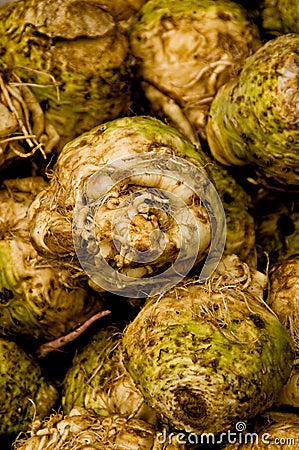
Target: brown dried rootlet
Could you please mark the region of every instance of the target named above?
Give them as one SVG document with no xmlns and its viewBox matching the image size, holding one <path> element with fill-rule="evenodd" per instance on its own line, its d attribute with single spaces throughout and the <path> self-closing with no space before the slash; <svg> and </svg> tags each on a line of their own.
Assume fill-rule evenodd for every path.
<svg viewBox="0 0 299 450">
<path fill-rule="evenodd" d="M 76 264 L 74 243 L 72 233 L 72 223 L 77 196 L 88 190 L 89 198 L 100 198 L 99 189 L 106 196 L 94 215 L 96 243 L 89 238 L 90 219 L 84 209 L 76 226 L 77 247 L 94 260 L 91 270 L 97 270 L 97 255 L 101 253 L 113 268 L 129 276 L 138 277 L 156 273 L 175 259 L 180 249 L 178 239 L 178 226 L 174 218 L 161 209 L 148 207 L 153 203 L 152 193 L 148 191 L 149 187 L 170 192 L 186 204 L 194 217 L 199 230 L 200 242 L 197 261 L 204 258 L 208 251 L 211 235 L 208 212 L 200 199 L 196 197 L 193 190 L 181 182 L 184 178 L 183 172 L 180 180 L 165 177 L 162 170 L 158 175 L 150 173 L 153 168 L 159 170 L 159 161 L 155 161 L 154 153 L 184 158 L 198 167 L 206 180 L 209 173 L 204 154 L 178 131 L 155 118 L 140 116 L 120 118 L 97 127 L 74 140 L 65 146 L 58 159 L 48 188 L 40 193 L 32 204 L 29 211 L 30 233 L 35 247 L 40 254 L 52 259 L 70 261 Z M 142 174 L 131 176 L 130 167 L 126 166 L 128 170 L 127 179 L 123 182 L 111 186 L 103 176 L 88 185 L 89 179 L 109 162 L 132 155 L 139 156 L 151 152 L 153 156 Z M 149 236 L 154 229 L 163 230 L 167 237 L 165 251 L 150 264 L 135 263 L 123 256 L 125 251 L 118 252 L 114 244 L 114 237 L 122 242 L 123 234 L 129 229 L 131 240 L 137 250 L 142 252 L 150 247 Z M 138 191 L 141 202 L 133 211 L 122 205 L 122 201 Z M 113 232 L 112 223 L 117 208 L 122 211 L 117 223 L 119 234 Z M 189 233 L 189 222 L 184 229 Z M 92 285 L 96 290 L 100 287 Z"/>
<path fill-rule="evenodd" d="M 224 450 L 269 450 L 269 448 L 274 448 L 278 450 L 292 450 L 297 449 L 299 437 L 299 418 L 298 414 L 289 412 L 271 411 L 271 410 L 257 418 L 253 425 L 253 430 L 247 430 L 242 434 L 237 433 L 236 441 L 240 443 L 228 444 L 223 447 Z"/>
<path fill-rule="evenodd" d="M 92 316 L 103 309 L 104 302 L 100 295 L 90 291 L 81 285 L 71 271 L 58 265 L 54 266 L 44 258 L 39 255 L 32 245 L 29 234 L 27 216 L 29 206 L 37 194 L 48 185 L 40 176 L 29 178 L 6 180 L 0 192 L 0 326 L 2 335 L 22 337 L 23 339 L 43 342 L 57 338 L 67 333 Z"/>
<path fill-rule="evenodd" d="M 109 10 L 109 3 L 96 0 L 87 1 L 73 0 L 66 0 L 55 2 L 48 0 L 23 0 L 3 5 L 0 9 L 0 24 L 1 56 L 4 62 L 15 71 L 24 82 L 29 83 L 34 94 L 43 107 L 47 121 L 53 125 L 60 135 L 60 147 L 71 139 L 99 124 L 117 117 L 124 112 L 128 113 L 130 93 L 129 56 L 127 39 Z"/>
<path fill-rule="evenodd" d="M 235 2 L 228 0 L 161 0 L 149 0 L 143 6 L 129 30 L 129 35 L 132 52 L 136 59 L 134 70 L 154 113 L 164 117 L 189 137 L 193 142 L 198 143 L 198 135 L 205 137 L 205 127 L 211 102 L 219 87 L 235 76 L 247 57 L 260 47 L 261 43 L 257 27 L 247 18 L 245 10 Z"/>
<path fill-rule="evenodd" d="M 59 135 L 52 124 L 46 119 L 43 111 L 35 96 L 28 85 L 26 85 L 14 71 L 0 60 L 0 169 L 4 169 L 14 161 L 21 158 L 29 158 L 34 156 L 37 151 L 45 158 L 51 153 L 59 142 Z"/>
<path fill-rule="evenodd" d="M 288 189 L 298 191 L 299 177 L 299 141 L 298 137 L 299 111 L 298 91 L 299 85 L 299 55 L 298 51 L 299 35 L 294 33 L 288 33 L 268 41 L 251 56 L 246 61 L 237 78 L 227 83 L 219 89 L 213 100 L 209 113 L 209 117 L 206 130 L 210 149 L 215 159 L 225 165 L 238 166 L 250 165 L 256 171 L 259 183 L 282 190 Z"/>
<path fill-rule="evenodd" d="M 166 443 L 162 443 L 157 434 L 161 433 L 160 429 L 140 419 L 129 419 L 116 415 L 110 415 L 106 417 L 100 417 L 89 411 L 81 407 L 76 407 L 71 410 L 69 415 L 54 414 L 37 428 L 28 434 L 28 438 L 20 436 L 15 442 L 13 448 L 15 450 L 103 450 L 111 449 L 116 450 L 186 450 L 185 444 L 179 444 L 175 434 L 166 439 Z"/>
<path fill-rule="evenodd" d="M 63 381 L 62 388 L 62 407 L 65 414 L 69 414 L 72 409 L 78 406 L 83 407 L 95 413 L 99 416 L 108 416 L 114 414 L 127 418 L 141 419 L 153 424 L 157 424 L 157 413 L 146 404 L 142 395 L 135 385 L 131 377 L 123 365 L 121 348 L 122 327 L 115 325 L 101 329 L 93 335 L 90 341 L 81 350 L 76 353 Z"/>
<path fill-rule="evenodd" d="M 165 421 L 177 428 L 196 433 L 220 433 L 232 429 L 236 422 L 250 420 L 271 406 L 282 386 L 290 375 L 294 356 L 291 340 L 286 330 L 261 298 L 260 275 L 252 273 L 244 262 L 241 266 L 229 258 L 223 262 L 222 273 L 213 275 L 208 283 L 200 284 L 193 279 L 187 280 L 161 296 L 150 299 L 132 322 L 126 328 L 122 343 L 122 348 L 125 366 L 143 395 L 146 402 L 160 413 Z M 239 273 L 243 267 L 243 274 Z"/>
<path fill-rule="evenodd" d="M 10 435 L 13 436 L 22 431 L 26 431 L 29 427 L 34 419 L 38 420 L 42 420 L 49 415 L 58 398 L 58 393 L 54 385 L 46 380 L 41 368 L 35 360 L 14 342 L 0 337 L 0 439 Z"/>
</svg>

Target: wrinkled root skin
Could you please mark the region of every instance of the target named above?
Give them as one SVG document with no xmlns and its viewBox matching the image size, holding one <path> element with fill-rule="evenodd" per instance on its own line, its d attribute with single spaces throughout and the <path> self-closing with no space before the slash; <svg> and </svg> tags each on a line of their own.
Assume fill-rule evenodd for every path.
<svg viewBox="0 0 299 450">
<path fill-rule="evenodd" d="M 262 13 L 261 11 L 262 21 L 262 25 L 264 29 L 271 33 L 274 38 L 278 34 L 295 33 L 299 33 L 299 6 L 297 0 L 263 0 L 261 3 Z"/>
<path fill-rule="evenodd" d="M 129 63 L 128 41 L 107 7 L 95 0 L 86 2 L 67 0 L 60 2 L 30 0 L 8 3 L 0 8 L 0 30 L 2 58 L 8 66 L 17 67 L 17 74 L 24 81 L 31 84 L 33 92 L 44 110 L 46 119 L 54 126 L 60 136 L 59 149 L 68 141 L 99 124 L 129 112 L 131 79 Z"/>
<path fill-rule="evenodd" d="M 142 420 L 136 419 L 129 419 L 116 415 L 110 415 L 109 417 L 101 418 L 91 413 L 87 410 L 81 407 L 77 407 L 72 409 L 69 415 L 63 416 L 59 414 L 52 415 L 49 420 L 44 422 L 28 439 L 20 437 L 15 443 L 14 450 L 40 450 L 43 448 L 59 450 L 93 450 L 120 449 L 141 450 L 139 449 L 154 450 L 186 450 L 186 446 L 182 444 L 178 444 L 174 433 L 170 436 L 166 435 L 166 443 L 160 443 L 156 435 L 160 430 Z M 173 443 L 169 443 L 172 439 Z"/>
<path fill-rule="evenodd" d="M 18 159 L 32 158 L 37 151 L 46 159 L 47 155 L 53 152 L 58 144 L 60 137 L 54 126 L 45 119 L 45 115 L 35 96 L 31 90 L 17 75 L 14 71 L 1 62 L 0 73 L 0 171 L 6 168 L 13 162 Z"/>
<path fill-rule="evenodd" d="M 32 245 L 29 234 L 27 215 L 30 204 L 42 190 L 47 188 L 47 184 L 42 177 L 29 177 L 25 178 L 5 180 L 0 191 L 0 326 L 2 335 L 13 337 L 21 335 L 24 340 L 34 342 L 38 345 L 43 342 L 58 338 L 62 335 L 67 334 L 81 323 L 103 309 L 103 298 L 86 288 L 71 272 L 69 268 L 63 268 L 57 264 L 53 266 L 48 260 L 40 256 Z"/>
<path fill-rule="evenodd" d="M 185 202 L 198 225 L 200 240 L 197 262 L 207 254 L 211 236 L 211 232 L 208 213 L 202 202 L 196 197 L 191 189 L 180 184 L 178 180 L 171 181 L 162 174 L 151 175 L 151 168 L 159 169 L 159 163 L 153 159 L 148 168 L 149 173 L 132 177 L 128 166 L 128 180 L 122 184 L 122 188 L 117 185 L 106 187 L 103 180 L 101 186 L 105 199 L 94 216 L 95 222 L 95 239 L 91 239 L 90 226 L 90 208 L 83 208 L 76 223 L 76 229 L 72 230 L 72 223 L 77 196 L 82 195 L 89 179 L 109 162 L 132 155 L 150 152 L 177 156 L 183 158 L 197 166 L 205 177 L 210 178 L 208 166 L 203 152 L 198 149 L 177 130 L 154 118 L 141 116 L 116 119 L 93 129 L 67 144 L 60 154 L 48 187 L 37 196 L 30 207 L 28 215 L 31 239 L 38 253 L 51 260 L 58 260 L 71 265 L 82 271 L 81 267 L 77 260 L 73 237 L 75 233 L 77 249 L 92 261 L 91 269 L 97 271 L 99 247 L 104 256 L 114 268 L 134 277 L 139 277 L 159 271 L 172 262 L 179 251 L 181 242 L 178 238 L 177 227 L 169 214 L 155 213 L 154 208 L 144 212 L 132 211 L 135 215 L 134 219 L 128 217 L 128 207 L 117 222 L 122 241 L 122 227 L 126 232 L 127 222 L 132 221 L 129 229 L 132 241 L 137 249 L 143 250 L 142 244 L 148 244 L 148 235 L 153 229 L 162 230 L 166 223 L 166 250 L 150 264 L 135 264 L 131 258 L 126 258 L 124 253 L 116 252 L 113 240 L 116 236 L 112 232 L 111 220 L 124 196 L 137 190 L 144 191 L 148 187 L 169 191 Z M 98 190 L 99 184 L 95 183 L 95 192 L 90 192 L 90 199 L 94 195 L 99 198 Z M 185 227 L 188 240 L 191 228 L 188 221 Z M 146 201 L 151 198 L 144 200 L 142 207 L 146 207 Z M 138 221 L 142 221 L 142 230 Z M 97 288 L 93 283 L 92 288 Z"/>
<path fill-rule="evenodd" d="M 246 290 L 218 285 L 219 290 L 213 291 L 212 285 L 203 286 L 192 282 L 174 289 L 160 298 L 151 299 L 125 331 L 123 341 L 124 364 L 144 396 L 147 403 L 158 411 L 164 419 L 177 428 L 197 433 L 209 432 L 216 433 L 229 429 L 239 420 L 247 420 L 270 407 L 275 397 L 290 374 L 293 361 L 293 353 L 292 344 L 286 330 L 272 313 L 263 305 L 261 300 L 251 296 Z"/>
<path fill-rule="evenodd" d="M 212 160 L 209 166 L 214 182 L 217 191 L 221 199 L 224 208 L 226 219 L 226 237 L 225 254 L 237 254 L 243 261 L 248 261 L 248 263 L 253 265 L 255 260 L 255 220 L 252 213 L 252 201 L 249 195 L 239 184 L 224 166 Z"/>
<path fill-rule="evenodd" d="M 286 327 L 292 339 L 297 357 L 299 354 L 299 256 L 293 257 L 275 265 L 272 269 L 269 276 L 270 284 L 270 288 L 268 300 L 269 305 L 277 315 L 282 324 Z"/>
<path fill-rule="evenodd" d="M 295 34 L 285 34 L 267 42 L 251 56 L 247 60 L 237 79 L 233 80 L 220 88 L 211 105 L 207 127 L 207 138 L 213 157 L 223 164 L 235 166 L 250 165 L 255 168 L 259 183 L 278 189 L 298 190 L 299 180 L 299 159 L 298 154 L 299 146 L 298 135 L 299 113 L 298 91 L 299 85 L 299 56 L 298 52 L 299 36 Z"/>
<path fill-rule="evenodd" d="M 99 416 L 108 416 L 112 414 L 117 414 L 123 417 L 141 419 L 153 424 L 157 424 L 157 413 L 145 403 L 143 396 L 126 370 L 122 361 L 121 344 L 121 340 L 123 329 L 118 325 L 103 328 L 93 335 L 91 340 L 74 357 L 72 363 L 65 376 L 62 387 L 62 404 L 64 413 L 68 415 L 75 406 L 83 407 L 94 412 Z"/>
<path fill-rule="evenodd" d="M 46 380 L 38 363 L 14 342 L 0 338 L 0 345 L 0 436 L 17 434 L 22 431 L 26 431 L 30 426 L 34 417 L 42 421 L 48 415 L 58 399 L 58 393 L 55 387 Z"/>
<path fill-rule="evenodd" d="M 62 347 L 68 343 L 72 342 L 83 333 L 97 320 L 110 314 L 111 311 L 107 310 L 106 311 L 102 311 L 96 314 L 86 321 L 81 325 L 77 328 L 66 335 L 58 338 L 53 341 L 43 344 L 37 349 L 36 353 L 39 358 L 43 358 L 47 356 L 50 352 L 59 350 Z"/>
<path fill-rule="evenodd" d="M 242 438 L 242 443 L 228 444 L 223 447 L 224 450 L 246 450 L 250 447 L 250 450 L 268 450 L 272 447 L 278 450 L 294 450 L 297 444 L 299 437 L 299 420 L 297 414 L 290 412 L 283 412 L 271 410 L 256 419 L 253 424 L 253 428 L 255 435 L 250 443 L 245 443 L 245 434 Z"/>
<path fill-rule="evenodd" d="M 257 50 L 261 44 L 257 28 L 248 19 L 242 7 L 233 2 L 222 0 L 216 2 L 209 0 L 198 1 L 190 0 L 152 0 L 145 3 L 129 30 L 129 38 L 133 54 L 136 59 L 134 69 L 154 113 L 164 117 L 185 134 L 195 144 L 199 143 L 199 136 L 206 138 L 205 128 L 211 102 L 218 89 L 237 74 L 247 57 Z"/>
</svg>

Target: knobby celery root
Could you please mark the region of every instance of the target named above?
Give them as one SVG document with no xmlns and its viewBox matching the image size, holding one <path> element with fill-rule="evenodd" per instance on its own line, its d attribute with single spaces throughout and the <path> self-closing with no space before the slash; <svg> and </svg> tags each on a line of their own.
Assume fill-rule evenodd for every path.
<svg viewBox="0 0 299 450">
<path fill-rule="evenodd" d="M 52 153 L 58 144 L 60 137 L 54 126 L 45 118 L 45 115 L 38 101 L 28 85 L 21 80 L 14 70 L 2 61 L 0 61 L 0 168 L 3 169 L 19 158 L 31 158 L 36 152 L 40 152 L 45 159 L 51 153 Z"/>
<path fill-rule="evenodd" d="M 211 102 L 219 87 L 235 76 L 247 57 L 255 51 L 261 44 L 257 27 L 247 18 L 245 9 L 235 2 L 227 0 L 202 0 L 147 0 L 129 29 L 129 36 L 132 52 L 136 60 L 134 67 L 137 77 L 154 113 L 166 118 L 195 143 L 199 141 L 199 136 L 206 138 L 205 128 Z"/>
<path fill-rule="evenodd" d="M 158 411 L 166 422 L 179 429 L 197 433 L 220 433 L 232 428 L 237 421 L 248 421 L 272 405 L 280 389 L 290 375 L 294 357 L 292 342 L 285 328 L 261 298 L 263 276 L 251 271 L 245 263 L 240 264 L 229 257 L 222 262 L 222 273 L 215 272 L 207 284 L 200 284 L 194 279 L 187 279 L 172 290 L 160 296 L 152 297 L 125 330 L 122 345 L 124 364 L 149 405 Z"/>
<path fill-rule="evenodd" d="M 299 33 L 299 6 L 297 0 L 262 0 L 260 4 L 262 20 L 262 25 L 265 30 L 271 33 L 275 36 L 278 34 L 293 33 Z"/>
<path fill-rule="evenodd" d="M 95 450 L 118 449 L 143 450 L 186 450 L 186 446 L 179 443 L 174 433 L 166 439 L 166 443 L 162 443 L 158 438 L 157 433 L 161 433 L 160 429 L 140 419 L 129 419 L 116 415 L 111 415 L 103 418 L 81 407 L 77 407 L 72 409 L 69 415 L 54 414 L 38 428 L 27 438 L 20 437 L 14 444 L 14 450 L 45 450 L 55 448 L 55 450 L 78 450 L 82 449 Z"/>
<path fill-rule="evenodd" d="M 270 282 L 270 288 L 267 302 L 272 309 L 277 315 L 282 324 L 286 327 L 293 341 L 297 355 L 299 355 L 299 274 L 299 257 L 295 257 L 295 256 L 275 265 L 272 269 L 269 276 Z"/>
<path fill-rule="evenodd" d="M 14 342 L 1 337 L 0 340 L 0 437 L 17 434 L 22 431 L 27 431 L 33 419 L 40 420 L 45 419 L 51 411 L 58 399 L 58 393 L 53 383 L 47 381 L 40 366 L 33 357 L 26 352 Z"/>
<path fill-rule="evenodd" d="M 99 416 L 107 416 L 115 414 L 128 418 L 132 417 L 145 420 L 150 423 L 157 424 L 157 413 L 146 404 L 142 395 L 135 385 L 131 377 L 125 368 L 122 361 L 121 340 L 123 329 L 118 325 L 113 325 L 100 330 L 94 334 L 89 342 L 75 355 L 63 381 L 63 389 L 62 406 L 65 414 L 69 414 L 72 409 L 77 406 L 83 407 L 94 412 Z"/>
<path fill-rule="evenodd" d="M 277 397 L 275 401 L 275 406 L 289 406 L 297 408 L 299 407 L 299 359 L 295 359 L 292 369 L 291 373 L 287 381 L 279 392 Z"/>
<path fill-rule="evenodd" d="M 162 173 L 150 173 L 153 168 L 159 170 L 159 162 L 155 161 L 155 154 L 169 155 L 170 164 L 172 155 L 183 158 L 198 167 L 204 178 L 203 185 L 198 188 L 203 190 L 208 179 L 208 169 L 204 154 L 179 132 L 175 129 L 154 118 L 140 116 L 120 118 L 102 125 L 84 134 L 66 145 L 59 156 L 48 188 L 40 193 L 30 207 L 29 216 L 31 237 L 38 252 L 46 257 L 76 264 L 74 243 L 72 231 L 76 233 L 77 247 L 92 260 L 90 271 L 97 271 L 98 257 L 100 253 L 113 269 L 130 277 L 139 278 L 157 273 L 175 260 L 180 250 L 180 230 L 175 217 L 171 215 L 170 199 L 160 200 L 155 207 L 155 191 L 150 188 L 169 192 L 186 205 L 195 221 L 200 241 L 195 263 L 202 260 L 207 254 L 211 238 L 211 226 L 208 213 L 204 205 L 191 188 L 182 182 L 185 178 L 174 180 Z M 111 187 L 102 174 L 88 185 L 90 178 L 110 162 L 132 155 L 139 156 L 150 152 L 150 160 L 143 173 L 132 175 L 127 166 L 127 178 Z M 146 252 L 151 247 L 150 234 L 154 231 L 163 231 L 166 242 L 164 252 L 150 263 L 134 262 L 126 252 L 126 247 L 122 243 L 128 230 L 134 248 L 141 252 Z M 77 197 L 83 193 L 88 190 L 90 198 L 99 196 L 98 191 L 102 192 L 104 196 L 94 215 L 95 227 L 95 238 L 91 239 L 88 233 L 90 227 L 89 208 L 83 208 L 76 223 L 76 230 L 72 230 L 72 224 Z M 189 240 L 195 223 L 189 223 L 189 214 L 182 228 L 183 237 Z M 132 207 L 122 204 L 122 200 L 129 199 L 136 196 Z M 113 220 L 118 208 L 121 212 L 114 227 Z M 115 245 L 115 237 L 120 243 L 120 252 Z M 185 247 L 192 252 L 195 242 Z M 94 282 L 92 288 L 102 290 Z"/>
<path fill-rule="evenodd" d="M 32 245 L 29 234 L 27 215 L 29 206 L 38 193 L 47 187 L 47 183 L 40 177 L 6 180 L 0 192 L 0 290 L 0 321 L 1 333 L 8 336 L 14 336 L 40 343 L 58 338 L 67 333 L 95 314 L 103 309 L 104 302 L 101 296 L 83 287 L 69 269 L 52 264 L 46 259 L 39 255 Z"/>
<path fill-rule="evenodd" d="M 251 197 L 242 187 L 230 173 L 227 169 L 215 160 L 211 160 L 209 167 L 215 187 L 221 199 L 225 213 L 226 221 L 226 235 L 225 254 L 235 254 L 239 256 L 241 260 L 246 261 L 249 265 L 256 266 L 256 261 L 255 218 L 253 214 L 253 206 Z"/>
<path fill-rule="evenodd" d="M 296 413 L 275 411 L 270 410 L 270 411 L 257 418 L 253 424 L 253 431 L 249 430 L 245 430 L 243 435 L 239 439 L 239 443 L 229 444 L 223 446 L 224 450 L 266 450 L 274 446 L 278 450 L 293 450 L 298 440 L 299 418 Z"/>
<path fill-rule="evenodd" d="M 96 0 L 89 1 L 69 0 L 54 3 L 49 0 L 22 0 L 3 5 L 0 9 L 0 36 L 2 49 L 1 58 L 9 66 L 16 68 L 16 72 L 23 82 L 30 83 L 33 92 L 43 108 L 47 121 L 53 125 L 60 135 L 59 148 L 71 139 L 94 126 L 128 112 L 130 101 L 130 73 L 129 64 L 130 58 L 127 38 L 110 11 L 109 3 Z"/>
<path fill-rule="evenodd" d="M 209 145 L 212 153 L 216 160 L 226 165 L 237 166 L 251 165 L 255 168 L 259 183 L 279 189 L 293 189 L 298 192 L 299 177 L 298 136 L 299 112 L 298 92 L 299 82 L 299 57 L 298 52 L 299 34 L 289 33 L 268 41 L 252 55 L 248 57 L 238 76 L 220 88 L 212 101 L 206 130 Z"/>
</svg>

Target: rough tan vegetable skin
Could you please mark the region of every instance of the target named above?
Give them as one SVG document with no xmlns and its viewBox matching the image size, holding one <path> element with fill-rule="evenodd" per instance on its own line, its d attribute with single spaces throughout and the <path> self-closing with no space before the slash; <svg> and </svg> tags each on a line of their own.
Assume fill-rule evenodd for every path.
<svg viewBox="0 0 299 450">
<path fill-rule="evenodd" d="M 102 122 L 116 118 L 122 113 L 128 112 L 130 84 L 128 42 L 123 32 L 118 26 L 116 21 L 107 8 L 107 2 L 92 1 L 66 0 L 55 2 L 48 0 L 22 0 L 17 2 L 9 3 L 0 8 L 0 21 L 1 57 L 8 66 L 18 67 L 17 73 L 23 81 L 31 83 L 34 94 L 43 107 L 47 119 L 56 129 L 60 135 L 60 148 L 68 141 Z"/>
<path fill-rule="evenodd" d="M 152 107 L 153 113 L 165 117 L 195 143 L 199 142 L 198 135 L 206 137 L 205 128 L 210 104 L 219 87 L 235 76 L 244 63 L 245 59 L 261 45 L 258 30 L 246 16 L 245 10 L 235 2 L 224 0 L 215 1 L 211 0 L 149 0 L 143 6 L 129 30 L 129 37 L 133 55 L 137 59 L 134 68 L 143 90 Z"/>
<path fill-rule="evenodd" d="M 126 449 L 133 450 L 186 450 L 185 445 L 176 443 L 175 434 L 173 434 L 172 443 L 161 444 L 157 439 L 156 434 L 160 430 L 149 424 L 141 420 L 135 419 L 128 419 L 115 415 L 103 418 L 96 416 L 83 408 L 77 407 L 72 410 L 69 415 L 64 417 L 60 414 L 53 415 L 36 431 L 32 437 L 17 440 L 14 445 L 14 450 L 44 450 L 48 449 L 63 450 L 105 450 L 109 449 L 120 450 Z"/>
<path fill-rule="evenodd" d="M 9 336 L 20 336 L 27 341 L 42 342 L 58 338 L 72 330 L 97 312 L 101 311 L 104 303 L 102 298 L 82 286 L 80 282 L 73 277 L 69 269 L 63 268 L 58 264 L 54 265 L 37 253 L 30 240 L 27 216 L 29 206 L 38 193 L 47 187 L 47 183 L 40 177 L 31 177 L 27 178 L 6 180 L 0 192 L 0 325 L 2 334 Z"/>
<path fill-rule="evenodd" d="M 38 420 L 42 420 L 48 415 L 58 399 L 58 393 L 54 385 L 46 380 L 38 363 L 20 347 L 15 342 L 7 340 L 2 337 L 0 339 L 0 436 L 14 435 L 22 431 L 26 431 L 31 424 L 34 417 Z"/>
<path fill-rule="evenodd" d="M 180 180 L 171 181 L 162 173 L 151 175 L 151 167 L 160 167 L 155 160 L 155 154 L 173 155 L 183 158 L 197 166 L 208 180 L 208 168 L 203 152 L 194 148 L 193 144 L 175 129 L 154 118 L 142 116 L 120 118 L 97 127 L 79 137 L 65 146 L 60 155 L 54 170 L 54 174 L 47 189 L 40 193 L 30 207 L 29 216 L 31 238 L 38 252 L 48 258 L 70 261 L 76 266 L 75 251 L 72 231 L 72 223 L 77 197 L 83 192 L 88 180 L 108 163 L 132 155 L 138 156 L 149 153 L 153 155 L 146 169 L 141 174 L 130 177 L 130 168 L 128 167 L 128 181 L 110 186 L 106 186 L 104 177 L 95 182 L 94 195 L 90 187 L 91 195 L 98 196 L 97 186 L 101 186 L 106 198 L 98 208 L 95 214 L 96 243 L 88 239 L 88 219 L 76 222 L 78 241 L 77 248 L 93 256 L 94 260 L 93 267 L 97 270 L 96 257 L 99 249 L 111 266 L 129 276 L 138 277 L 154 274 L 173 261 L 179 251 L 178 234 L 178 225 L 172 216 L 166 214 L 160 209 L 138 214 L 137 210 L 132 211 L 133 218 L 129 217 L 130 209 L 125 207 L 117 223 L 121 238 L 129 220 L 130 226 L 131 240 L 139 251 L 146 250 L 149 243 L 149 235 L 155 228 L 163 230 L 167 236 L 167 244 L 161 257 L 155 259 L 152 264 L 134 265 L 130 259 L 122 256 L 116 251 L 113 239 L 118 235 L 113 231 L 112 222 L 117 209 L 126 195 L 144 191 L 146 196 L 148 187 L 169 191 L 185 202 L 194 217 L 199 230 L 200 244 L 196 258 L 197 262 L 207 254 L 211 236 L 211 229 L 207 210 L 191 189 L 180 184 Z M 101 289 L 93 284 L 93 289 Z"/>
<path fill-rule="evenodd" d="M 237 79 L 230 81 L 219 89 L 211 105 L 207 127 L 207 134 L 209 146 L 214 157 L 224 165 L 239 166 L 252 165 L 257 174 L 258 180 L 261 184 L 282 190 L 291 189 L 298 191 L 299 177 L 299 159 L 298 155 L 299 143 L 298 135 L 299 113 L 298 91 L 299 83 L 299 57 L 298 53 L 299 35 L 290 33 L 268 41 L 251 56 L 247 59 Z"/>
<path fill-rule="evenodd" d="M 134 320 L 130 323 L 124 333 L 123 342 L 124 365 L 136 383 L 147 403 L 158 411 L 165 420 L 177 428 L 196 433 L 216 433 L 225 431 L 232 427 L 238 420 L 247 421 L 271 406 L 278 392 L 289 376 L 294 358 L 291 340 L 286 330 L 257 294 L 249 291 L 246 286 L 250 286 L 250 275 L 244 264 L 236 266 L 230 273 L 230 265 L 234 261 L 227 261 L 225 272 L 217 278 L 216 272 L 208 284 L 202 285 L 193 280 L 187 281 L 161 296 L 150 299 Z"/>
</svg>

